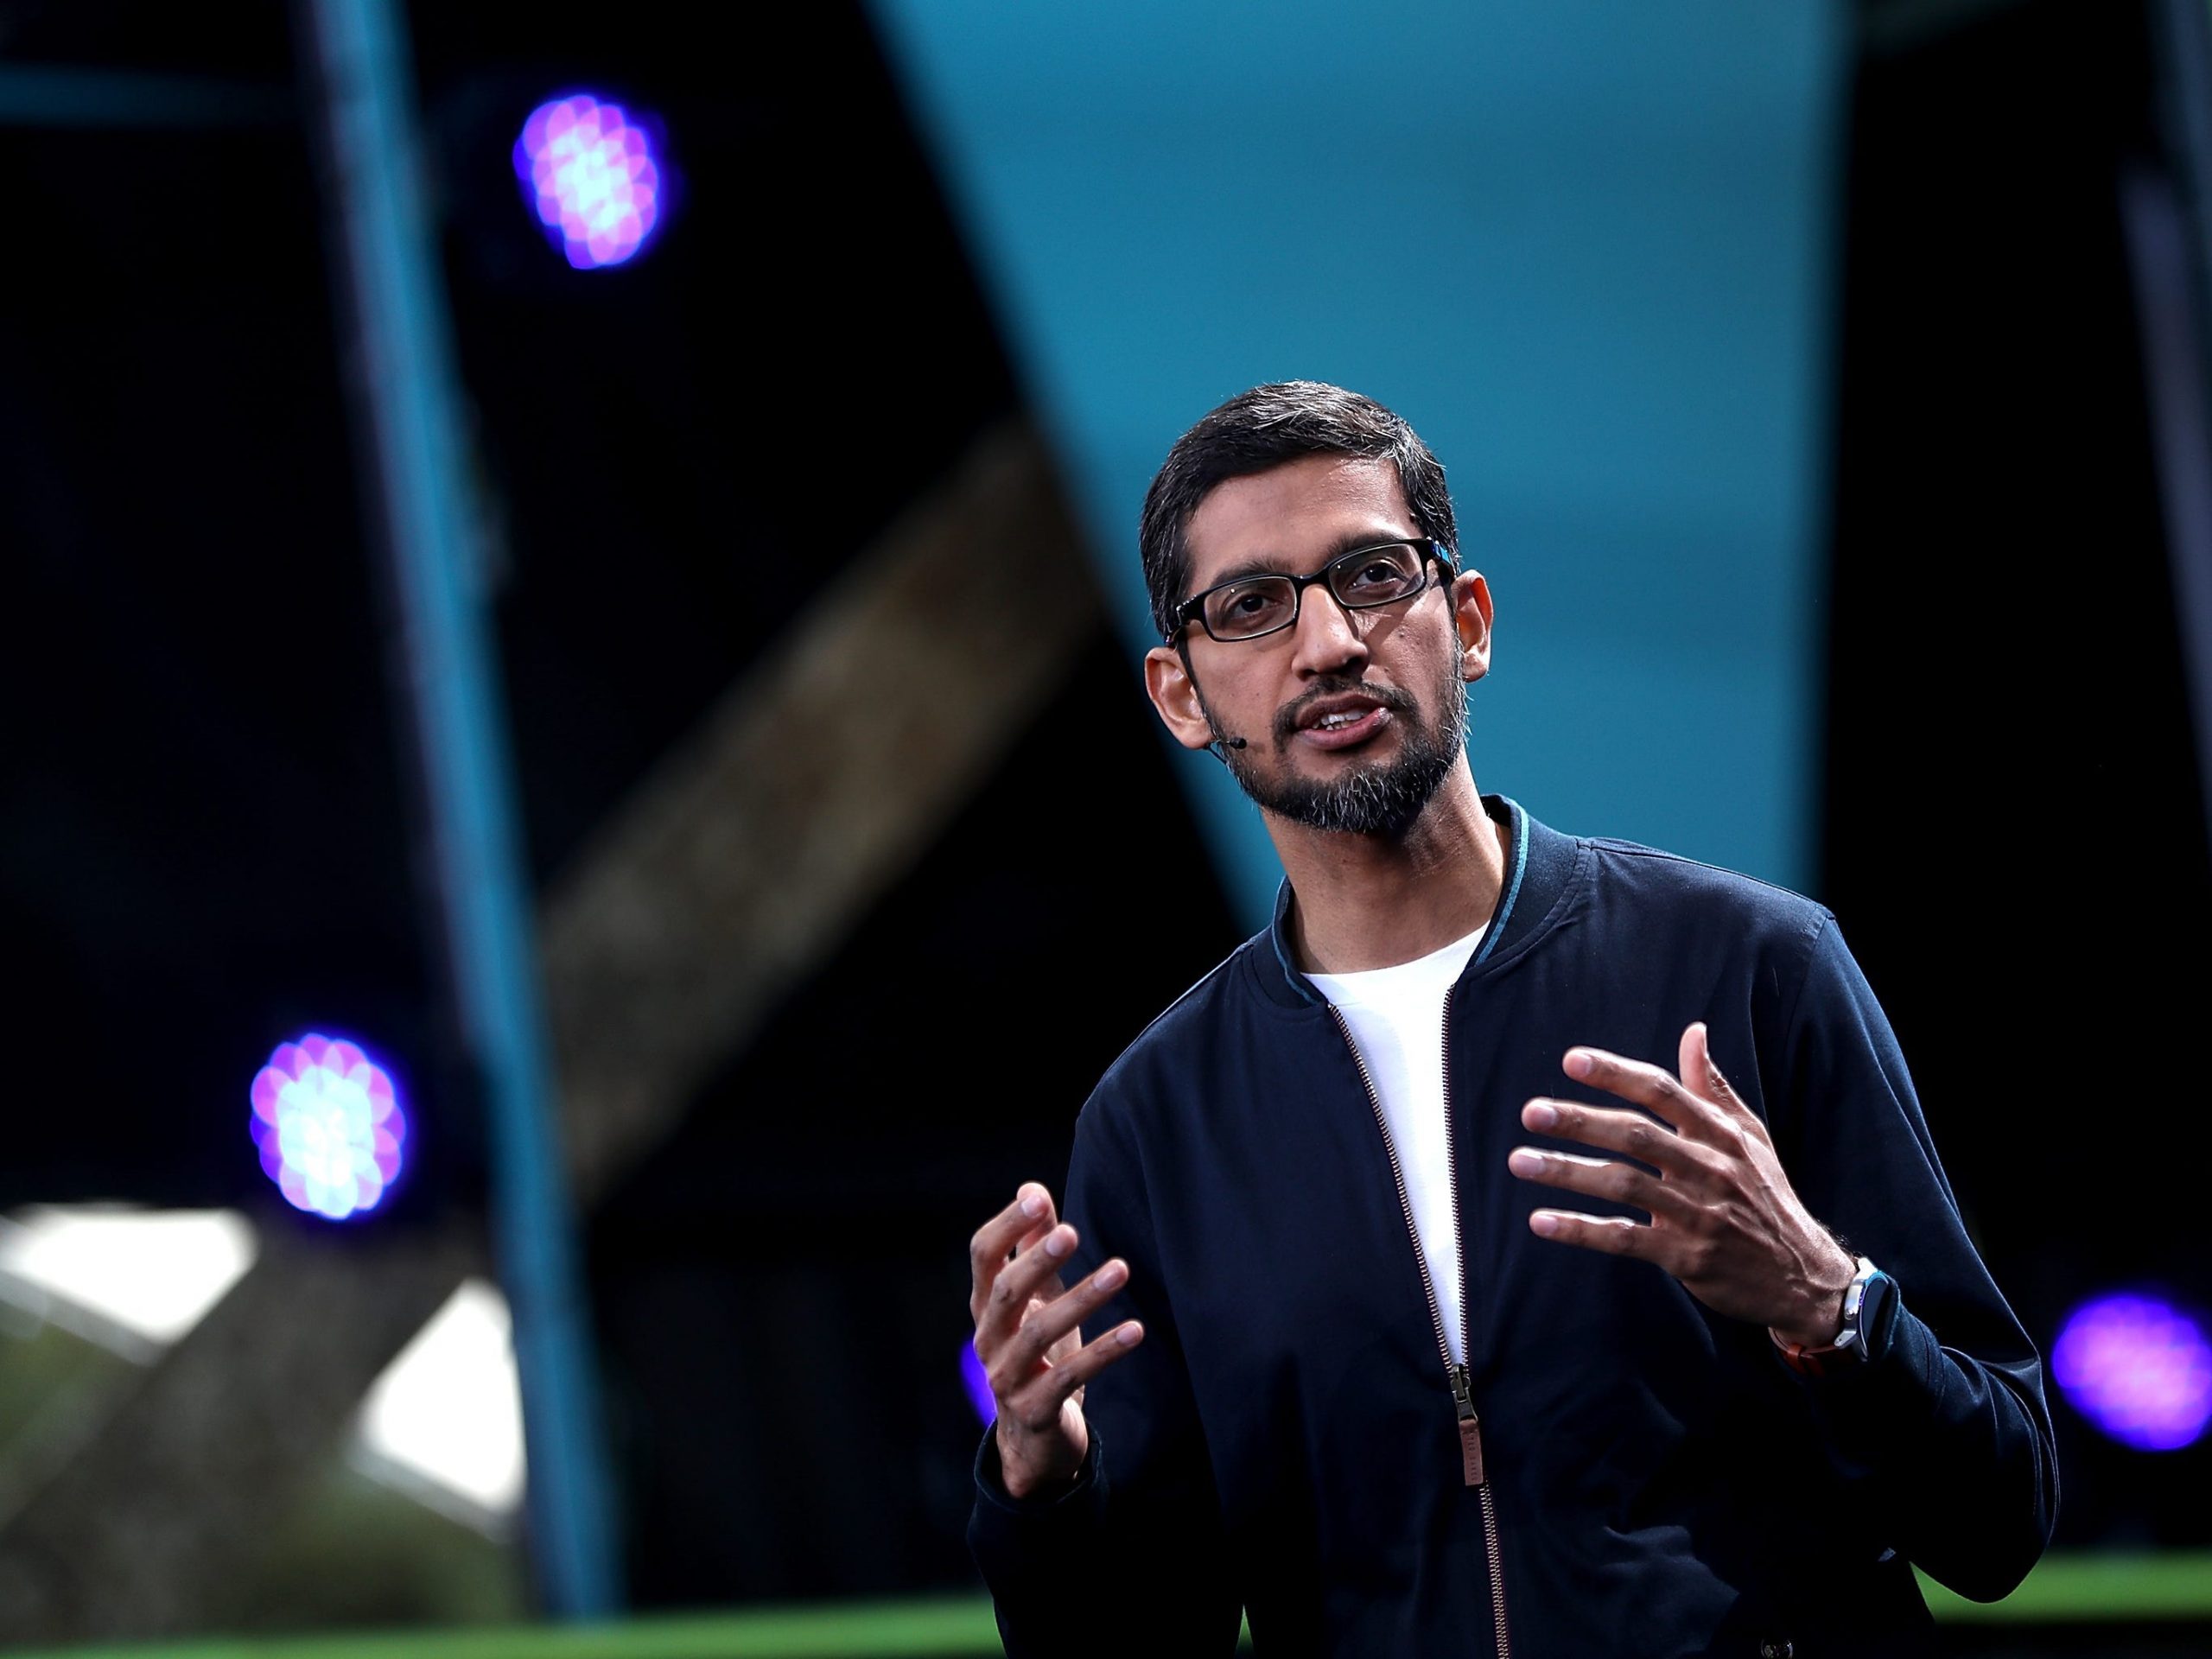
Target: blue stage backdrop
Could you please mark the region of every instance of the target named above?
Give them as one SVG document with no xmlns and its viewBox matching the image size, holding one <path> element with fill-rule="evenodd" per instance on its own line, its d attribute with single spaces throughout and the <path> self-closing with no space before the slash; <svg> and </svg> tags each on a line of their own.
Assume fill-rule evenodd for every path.
<svg viewBox="0 0 2212 1659">
<path fill-rule="evenodd" d="M 1478 780 L 1569 830 L 1634 837 L 1802 888 L 1813 880 L 1818 784 L 1824 493 L 1847 36 L 1840 3 L 1765 7 L 1731 0 L 1489 0 L 1445 7 L 1128 0 L 1107 7 L 1007 7 L 981 0 L 874 0 L 877 17 L 993 294 L 1033 404 L 1056 438 L 1134 658 L 1152 639 L 1134 546 L 1141 491 L 1173 436 L 1224 396 L 1268 378 L 1319 377 L 1370 392 L 1408 416 L 1450 469 L 1467 559 L 1489 575 L 1499 607 L 1496 669 L 1476 695 L 1470 745 Z M 1280 874 L 1255 817 L 1210 758 L 1181 761 L 1235 904 L 1256 923 Z M 898 259 L 857 229 L 854 257 Z"/>
</svg>

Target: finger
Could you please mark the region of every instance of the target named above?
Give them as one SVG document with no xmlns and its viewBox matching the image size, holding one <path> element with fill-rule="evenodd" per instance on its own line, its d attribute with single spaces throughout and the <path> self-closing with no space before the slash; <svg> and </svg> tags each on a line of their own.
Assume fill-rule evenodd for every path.
<svg viewBox="0 0 2212 1659">
<path fill-rule="evenodd" d="M 1049 1230 L 1034 1247 L 1022 1250 L 999 1273 L 984 1298 L 976 1322 L 974 1346 L 988 1366 L 996 1351 L 1020 1329 L 1032 1298 L 1041 1296 L 1049 1300 L 1064 1292 L 1058 1271 L 1077 1243 L 1077 1230 L 1063 1223 Z"/>
<path fill-rule="evenodd" d="M 1697 1090 L 1745 1125 L 1765 1137 L 1765 1124 L 1735 1090 L 1711 1054 L 1709 1028 L 1700 1020 L 1686 1027 L 1680 1043 L 1680 1075 L 1685 1079 L 1697 1079 Z"/>
<path fill-rule="evenodd" d="M 1541 1096 L 1526 1103 L 1522 1113 L 1522 1123 L 1532 1131 L 1621 1153 L 1678 1179 L 1709 1172 L 1709 1154 L 1700 1146 L 1684 1138 L 1669 1126 L 1639 1112 L 1592 1106 Z"/>
<path fill-rule="evenodd" d="M 1118 1258 L 1109 1261 L 1084 1280 L 1041 1306 L 1031 1306 L 1014 1338 L 1001 1351 L 1007 1368 L 1009 1387 L 1027 1376 L 1049 1355 L 1053 1346 L 1126 1287 L 1129 1275 L 1127 1264 Z"/>
<path fill-rule="evenodd" d="M 1104 1332 L 1003 1399 L 1003 1406 L 1016 1421 L 1033 1429 L 1042 1429 L 1055 1421 L 1063 1404 L 1072 1394 L 1139 1344 L 1145 1335 L 1141 1324 L 1131 1319 Z"/>
<path fill-rule="evenodd" d="M 1580 1047 L 1568 1050 L 1561 1065 L 1566 1075 L 1646 1108 L 1670 1127 L 1686 1135 L 1708 1134 L 1715 1121 L 1716 1109 L 1658 1065 L 1630 1059 L 1597 1048 Z"/>
<path fill-rule="evenodd" d="M 995 1271 L 1002 1266 L 1024 1236 L 1054 1224 L 1057 1218 L 1050 1192 L 1039 1183 L 1023 1183 L 1014 1201 L 976 1231 L 970 1242 L 971 1266 L 980 1273 Z"/>
<path fill-rule="evenodd" d="M 1039 1184 L 1024 1183 L 1013 1202 L 977 1230 L 971 1239 L 971 1318 L 981 1321 L 984 1300 L 1011 1255 L 1039 1230 L 1049 1230 L 1056 1221 L 1051 1193 Z"/>
<path fill-rule="evenodd" d="M 1595 1217 L 1579 1212 L 1540 1209 L 1531 1213 L 1529 1228 L 1541 1237 L 1611 1255 L 1649 1259 L 1652 1252 L 1655 1236 L 1653 1229 L 1623 1217 Z"/>
<path fill-rule="evenodd" d="M 1662 1181 L 1631 1165 L 1618 1160 L 1526 1147 L 1516 1148 L 1509 1157 L 1509 1169 L 1519 1179 L 1626 1204 L 1648 1212 L 1683 1208 L 1683 1200 L 1665 1192 Z"/>
</svg>

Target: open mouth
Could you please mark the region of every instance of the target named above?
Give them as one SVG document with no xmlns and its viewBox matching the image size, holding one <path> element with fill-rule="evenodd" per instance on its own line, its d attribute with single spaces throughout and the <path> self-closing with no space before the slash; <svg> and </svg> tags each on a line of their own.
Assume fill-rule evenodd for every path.
<svg viewBox="0 0 2212 1659">
<path fill-rule="evenodd" d="M 1364 742 L 1379 732 L 1391 720 L 1390 711 L 1378 705 L 1370 706 L 1357 714 L 1332 715 L 1300 730 L 1300 741 L 1328 750 L 1348 748 Z"/>
<path fill-rule="evenodd" d="M 1290 736 L 1311 747 L 1331 751 L 1352 747 L 1369 741 L 1389 724 L 1394 716 L 1393 699 L 1372 690 L 1332 693 L 1316 697 L 1292 715 Z"/>
<path fill-rule="evenodd" d="M 1362 710 L 1338 710 L 1324 715 L 1309 728 L 1325 733 L 1341 730 L 1357 723 L 1372 709 Z"/>
</svg>

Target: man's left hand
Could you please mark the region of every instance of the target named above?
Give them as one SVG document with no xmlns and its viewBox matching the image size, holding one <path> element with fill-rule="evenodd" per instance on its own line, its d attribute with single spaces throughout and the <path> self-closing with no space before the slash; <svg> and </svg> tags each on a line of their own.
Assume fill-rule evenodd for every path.
<svg viewBox="0 0 2212 1659">
<path fill-rule="evenodd" d="M 1681 1035 L 1679 1078 L 1660 1067 L 1584 1046 L 1568 1051 L 1562 1065 L 1567 1076 L 1642 1107 L 1652 1115 L 1547 1098 L 1530 1101 L 1521 1117 L 1528 1129 L 1621 1154 L 1650 1167 L 1653 1174 L 1624 1161 L 1523 1147 L 1510 1154 L 1509 1167 L 1519 1178 L 1619 1202 L 1649 1213 L 1649 1223 L 1544 1208 L 1531 1215 L 1532 1231 L 1556 1241 L 1655 1262 L 1718 1313 L 1769 1326 L 1783 1339 L 1818 1348 L 1835 1338 L 1855 1262 L 1808 1213 L 1785 1178 L 1766 1126 L 1739 1098 L 1710 1058 L 1706 1026 L 1696 1022 Z"/>
</svg>

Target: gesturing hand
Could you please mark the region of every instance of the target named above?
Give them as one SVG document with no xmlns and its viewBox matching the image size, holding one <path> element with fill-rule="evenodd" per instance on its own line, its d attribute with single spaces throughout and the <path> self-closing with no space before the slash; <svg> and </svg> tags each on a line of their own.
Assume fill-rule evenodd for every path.
<svg viewBox="0 0 2212 1659">
<path fill-rule="evenodd" d="M 1082 1319 L 1124 1287 L 1129 1270 L 1118 1258 L 1106 1262 L 1072 1290 L 1065 1288 L 1056 1267 L 1076 1247 L 1076 1230 L 1056 1223 L 1051 1196 L 1041 1185 L 1025 1184 L 1011 1205 L 977 1231 L 971 1242 L 973 1344 L 990 1383 L 997 1410 L 995 1433 L 1006 1489 L 1017 1498 L 1076 1475 L 1087 1455 L 1090 1437 L 1082 1407 L 1084 1383 L 1142 1339 L 1141 1325 L 1128 1320 L 1084 1345 L 1079 1328 Z"/>
<path fill-rule="evenodd" d="M 1649 1224 L 1547 1208 L 1532 1214 L 1531 1229 L 1544 1238 L 1656 1262 L 1716 1313 L 1769 1326 L 1785 1339 L 1818 1347 L 1834 1339 L 1855 1262 L 1807 1211 L 1787 1180 L 1764 1122 L 1742 1102 L 1710 1058 L 1705 1025 L 1688 1027 L 1679 1046 L 1680 1080 L 1660 1067 L 1588 1048 L 1570 1049 L 1562 1064 L 1567 1075 L 1649 1109 L 1661 1122 L 1637 1112 L 1539 1098 L 1524 1106 L 1521 1120 L 1527 1128 L 1624 1154 L 1658 1172 L 1654 1175 L 1620 1160 L 1521 1147 L 1511 1153 L 1508 1166 L 1520 1178 L 1625 1204 L 1649 1213 Z"/>
</svg>

